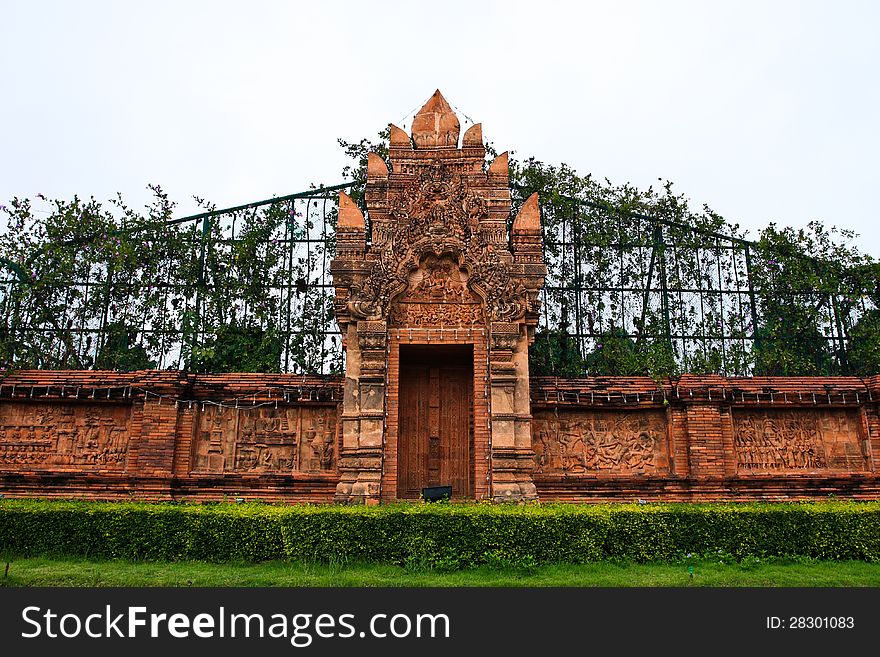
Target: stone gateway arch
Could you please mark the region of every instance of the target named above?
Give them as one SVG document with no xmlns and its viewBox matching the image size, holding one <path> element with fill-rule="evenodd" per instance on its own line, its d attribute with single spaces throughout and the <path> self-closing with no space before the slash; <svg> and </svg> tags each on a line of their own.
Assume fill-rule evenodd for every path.
<svg viewBox="0 0 880 657">
<path fill-rule="evenodd" d="M 300 503 L 367 503 L 418 498 L 426 487 L 451 486 L 453 499 L 507 501 L 638 501 L 783 500 L 819 498 L 880 499 L 880 377 L 727 377 L 711 374 L 685 374 L 657 379 L 646 376 L 530 377 L 528 353 L 540 315 L 539 295 L 546 278 L 538 197 L 529 197 L 512 220 L 507 154 L 488 164 L 479 123 L 460 135 L 459 120 L 438 90 L 415 116 L 410 135 L 391 125 L 389 160 L 369 154 L 365 195 L 367 218 L 350 196 L 340 194 L 335 258 L 331 263 L 334 308 L 347 354 L 345 376 L 295 373 L 199 373 L 177 370 L 27 370 L 8 372 L 0 379 L 0 496 L 211 501 L 246 499 Z"/>
<path fill-rule="evenodd" d="M 506 152 L 487 165 L 480 123 L 469 128 L 459 142 L 460 121 L 438 90 L 414 117 L 411 136 L 395 126 L 390 127 L 389 168 L 379 155 L 369 154 L 365 198 L 370 224 L 349 196 L 340 193 L 336 259 L 330 265 L 336 292 L 335 309 L 347 354 L 341 419 L 342 431 L 336 501 L 368 501 L 417 497 L 425 486 L 451 485 L 453 497 L 520 501 L 538 498 L 531 474 L 535 463 L 531 432 L 528 356 L 539 314 L 538 294 L 546 277 L 537 194 L 527 199 L 507 233 L 511 207 Z"/>
</svg>

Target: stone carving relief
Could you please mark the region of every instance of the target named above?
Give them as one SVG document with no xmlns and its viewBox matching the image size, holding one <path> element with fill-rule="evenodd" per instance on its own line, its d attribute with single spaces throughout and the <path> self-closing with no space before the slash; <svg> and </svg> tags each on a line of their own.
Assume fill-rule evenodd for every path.
<svg viewBox="0 0 880 657">
<path fill-rule="evenodd" d="M 410 277 L 409 292 L 406 296 L 406 301 L 447 302 L 477 302 L 467 288 L 467 274 L 448 256 L 438 257 L 430 253 L 422 261 L 419 268 Z"/>
<path fill-rule="evenodd" d="M 617 473 L 650 472 L 664 473 L 669 467 L 666 440 L 666 420 L 662 411 L 632 412 L 604 411 L 583 411 L 555 413 L 551 411 L 538 411 L 533 418 L 533 445 L 535 452 L 535 473 L 552 474 L 579 474 L 604 471 Z"/>
<path fill-rule="evenodd" d="M 391 321 L 392 326 L 433 327 L 452 326 L 465 327 L 483 323 L 483 314 L 479 305 L 450 304 L 428 304 L 408 303 L 406 304 L 397 304 L 392 308 Z"/>
<path fill-rule="evenodd" d="M 859 436 L 858 416 L 855 411 L 844 409 L 822 410 L 801 409 L 797 411 L 772 410 L 754 411 L 734 411 L 734 441 L 739 471 L 748 472 L 787 471 L 825 469 L 856 471 L 864 471 L 867 467 Z"/>
<path fill-rule="evenodd" d="M 422 258 L 419 268 L 410 274 L 406 291 L 392 303 L 391 314 L 391 325 L 396 326 L 468 326 L 484 322 L 480 299 L 468 289 L 468 275 L 449 254 L 438 255 L 430 254 Z"/>
<path fill-rule="evenodd" d="M 130 435 L 131 407 L 127 405 L 105 405 L 95 406 L 64 403 L 2 403 L 0 407 L 0 469 L 76 467 L 86 469 L 125 471 Z"/>
<path fill-rule="evenodd" d="M 391 218 L 393 227 L 393 247 L 399 256 L 405 256 L 410 245 L 420 241 L 426 236 L 451 237 L 466 242 L 470 240 L 486 241 L 480 239 L 480 220 L 488 216 L 488 208 L 486 200 L 469 189 L 466 179 L 453 173 L 438 159 L 422 174 L 420 184 L 405 190 L 403 194 L 391 200 Z"/>
<path fill-rule="evenodd" d="M 218 473 L 246 473 L 289 474 L 296 471 L 314 473 L 334 471 L 336 454 L 336 408 L 295 407 L 238 409 L 210 405 L 200 412 L 194 446 L 193 470 L 197 472 Z"/>
<path fill-rule="evenodd" d="M 378 320 L 386 317 L 393 301 L 408 290 L 413 271 L 418 271 L 426 282 L 422 293 L 442 294 L 442 301 L 449 302 L 454 295 L 449 287 L 430 287 L 434 280 L 442 279 L 446 262 L 469 272 L 462 292 L 477 293 L 476 300 L 486 299 L 486 313 L 491 321 L 516 321 L 537 303 L 537 295 L 528 293 L 523 284 L 511 274 L 510 263 L 500 255 L 507 252 L 503 232 L 490 226 L 481 227 L 481 220 L 489 217 L 486 199 L 469 189 L 466 177 L 452 173 L 438 160 L 422 174 L 420 183 L 390 199 L 390 223 L 377 227 L 373 249 L 379 256 L 361 279 L 344 281 L 350 290 L 344 305 L 353 318 Z M 448 276 L 443 284 L 455 285 L 454 276 Z M 436 303 L 441 300 L 427 295 L 424 302 Z M 435 256 L 424 269 L 425 255 Z M 468 319 L 476 319 L 471 311 L 464 311 Z M 421 311 L 413 309 L 418 317 Z"/>
</svg>

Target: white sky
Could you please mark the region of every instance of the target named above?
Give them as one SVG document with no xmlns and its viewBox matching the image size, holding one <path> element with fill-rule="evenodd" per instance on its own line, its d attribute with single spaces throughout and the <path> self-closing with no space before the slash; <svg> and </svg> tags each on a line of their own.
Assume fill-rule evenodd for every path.
<svg viewBox="0 0 880 657">
<path fill-rule="evenodd" d="M 313 183 L 336 184 L 346 161 L 335 139 L 370 137 L 387 124 L 407 117 L 439 87 L 455 107 L 482 124 L 484 135 L 499 148 L 552 163 L 567 162 L 580 172 L 644 187 L 667 178 L 699 207 L 703 203 L 754 232 L 770 221 L 798 227 L 813 219 L 859 232 L 861 249 L 880 257 L 875 202 L 880 158 L 880 3 L 871 1 L 553 2 L 410 1 L 406 2 L 219 2 L 53 2 L 0 0 L 0 82 L 0 202 L 41 193 L 49 197 L 93 196 L 104 201 L 119 192 L 136 208 L 148 201 L 147 183 L 160 183 L 179 204 L 180 215 L 198 211 L 191 195 L 202 196 L 224 207 L 304 190 Z"/>
</svg>

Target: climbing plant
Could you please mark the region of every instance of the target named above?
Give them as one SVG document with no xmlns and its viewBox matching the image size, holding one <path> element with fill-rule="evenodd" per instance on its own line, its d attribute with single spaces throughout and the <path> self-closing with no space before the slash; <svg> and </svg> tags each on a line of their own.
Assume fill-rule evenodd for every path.
<svg viewBox="0 0 880 657">
<path fill-rule="evenodd" d="M 0 284 L 0 355 L 8 368 L 88 368 L 130 370 L 166 367 L 208 371 L 342 371 L 337 335 L 332 334 L 332 309 L 328 297 L 325 273 L 332 253 L 332 222 L 336 212 L 328 194 L 318 189 L 290 198 L 221 211 L 203 202 L 205 212 L 185 220 L 172 219 L 173 205 L 160 187 L 153 187 L 154 201 L 144 214 L 135 212 L 117 199 L 105 205 L 95 200 L 49 201 L 51 210 L 44 214 L 33 213 L 31 201 L 15 199 L 2 209 L 8 220 L 7 232 L 0 246 L 0 260 L 6 278 Z"/>
<path fill-rule="evenodd" d="M 714 372 L 731 375 L 878 374 L 880 367 L 880 264 L 853 246 L 854 235 L 813 222 L 800 231 L 770 224 L 754 239 L 705 205 L 697 209 L 667 181 L 645 189 L 579 174 L 569 166 L 510 157 L 511 220 L 529 194 L 539 192 L 548 277 L 541 298 L 541 321 L 529 354 L 534 375 L 672 375 L 684 372 Z M 111 201 L 38 199 L 49 211 L 35 212 L 29 199 L 14 199 L 0 208 L 8 222 L 0 247 L 0 360 L 5 368 L 189 369 L 199 371 L 269 371 L 341 373 L 344 357 L 334 318 L 329 263 L 335 250 L 336 192 L 345 188 L 364 209 L 367 154 L 374 151 L 388 161 L 388 129 L 371 139 L 338 142 L 351 161 L 343 170 L 347 183 L 223 210 L 201 200 L 203 213 L 173 219 L 174 204 L 159 186 L 152 187 L 153 203 L 138 213 L 118 198 Z M 487 143 L 487 165 L 498 153 Z"/>
</svg>

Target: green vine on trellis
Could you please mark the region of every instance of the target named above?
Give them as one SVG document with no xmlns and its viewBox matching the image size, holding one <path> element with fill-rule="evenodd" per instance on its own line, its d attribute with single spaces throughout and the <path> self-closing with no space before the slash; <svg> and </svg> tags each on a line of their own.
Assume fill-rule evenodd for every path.
<svg viewBox="0 0 880 657">
<path fill-rule="evenodd" d="M 549 276 L 542 298 L 542 320 L 530 356 L 533 373 L 566 376 L 614 374 L 664 376 L 686 372 L 743 375 L 877 374 L 880 370 L 880 264 L 851 245 L 855 235 L 813 222 L 803 229 L 780 228 L 771 223 L 751 242 L 741 229 L 707 207 L 697 210 L 667 182 L 645 189 L 580 175 L 568 166 L 510 158 L 512 215 L 532 192 L 539 191 Z M 279 371 L 337 373 L 343 369 L 343 354 L 335 326 L 327 265 L 334 252 L 335 203 L 322 189 L 222 211 L 201 200 L 205 212 L 187 220 L 173 219 L 174 205 L 160 186 L 152 186 L 153 202 L 142 212 L 135 212 L 118 197 L 105 205 L 93 199 L 52 200 L 40 197 L 50 211 L 37 214 L 28 199 L 15 199 L 0 208 L 9 221 L 0 246 L 0 269 L 8 275 L 0 285 L 0 358 L 5 368 L 189 369 L 199 371 Z M 352 163 L 344 169 L 352 197 L 362 204 L 368 152 L 388 158 L 387 129 L 376 140 L 338 141 Z M 489 143 L 487 161 L 497 154 Z"/>
</svg>

